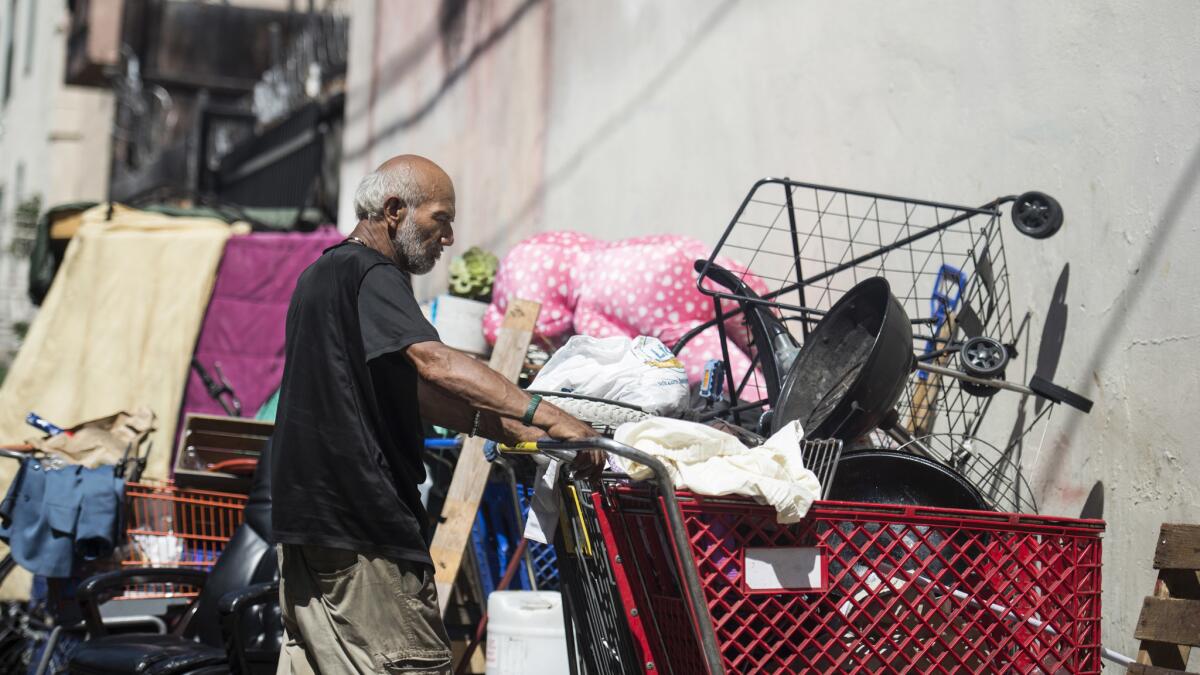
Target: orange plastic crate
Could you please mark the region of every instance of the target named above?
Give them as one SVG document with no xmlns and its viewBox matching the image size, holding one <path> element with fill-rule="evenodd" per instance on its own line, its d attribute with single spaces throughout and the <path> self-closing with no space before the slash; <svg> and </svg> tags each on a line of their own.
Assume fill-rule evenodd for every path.
<svg viewBox="0 0 1200 675">
<path fill-rule="evenodd" d="M 243 521 L 247 497 L 243 495 L 182 488 L 169 484 L 128 483 L 126 487 L 126 528 L 127 544 L 122 562 L 126 567 L 176 567 L 209 570 L 220 556 L 236 529 Z M 128 588 L 122 598 L 176 597 L 194 595 L 198 590 L 188 587 L 155 584 Z"/>
</svg>

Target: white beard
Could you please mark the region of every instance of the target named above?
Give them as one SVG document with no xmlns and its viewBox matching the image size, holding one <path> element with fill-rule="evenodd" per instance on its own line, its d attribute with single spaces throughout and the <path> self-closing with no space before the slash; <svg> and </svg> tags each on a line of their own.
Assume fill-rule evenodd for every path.
<svg viewBox="0 0 1200 675">
<path fill-rule="evenodd" d="M 408 216 L 397 232 L 396 236 L 392 240 L 392 244 L 400 261 L 402 268 L 414 275 L 422 275 L 432 270 L 440 256 L 440 251 L 430 252 L 423 249 L 418 229 L 411 216 Z"/>
</svg>

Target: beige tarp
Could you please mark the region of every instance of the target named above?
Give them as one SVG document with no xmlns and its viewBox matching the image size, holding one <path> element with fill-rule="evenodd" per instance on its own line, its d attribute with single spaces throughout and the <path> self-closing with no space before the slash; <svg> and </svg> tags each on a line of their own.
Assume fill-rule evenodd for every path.
<svg viewBox="0 0 1200 675">
<path fill-rule="evenodd" d="M 38 434 L 23 421 L 30 410 L 65 428 L 118 411 L 149 407 L 157 416 L 146 478 L 165 478 L 190 360 L 224 246 L 233 230 L 217 219 L 173 217 L 116 206 L 112 220 L 106 222 L 107 206 L 100 205 L 84 213 L 80 229 L 69 245 L 62 266 L 0 390 L 0 444 L 20 443 Z M 18 467 L 15 461 L 0 460 L 0 489 L 5 490 Z"/>
</svg>

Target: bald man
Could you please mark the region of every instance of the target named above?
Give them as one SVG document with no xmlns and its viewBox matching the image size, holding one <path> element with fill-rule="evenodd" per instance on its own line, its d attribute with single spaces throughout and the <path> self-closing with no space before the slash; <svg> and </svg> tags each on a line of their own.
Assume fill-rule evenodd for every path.
<svg viewBox="0 0 1200 675">
<path fill-rule="evenodd" d="M 280 672 L 351 673 L 450 673 L 449 641 L 440 616 L 429 552 L 430 525 L 417 488 L 425 480 L 422 421 L 507 442 L 546 437 L 571 440 L 594 436 L 590 427 L 551 405 L 540 403 L 474 358 L 443 345 L 422 314 L 412 290 L 411 275 L 428 273 L 454 239 L 455 195 L 451 179 L 436 163 L 408 154 L 390 160 L 362 179 L 354 197 L 358 224 L 348 239 L 329 249 L 301 275 L 287 314 L 286 360 L 274 440 L 272 476 L 273 530 L 278 543 L 283 617 L 289 639 L 281 657 Z M 596 453 L 584 453 L 576 468 L 595 473 L 601 464 Z"/>
</svg>

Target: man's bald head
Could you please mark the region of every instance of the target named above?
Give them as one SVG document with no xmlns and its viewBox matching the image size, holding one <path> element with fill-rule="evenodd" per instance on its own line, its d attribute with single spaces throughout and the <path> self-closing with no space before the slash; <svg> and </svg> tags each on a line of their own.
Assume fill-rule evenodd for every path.
<svg viewBox="0 0 1200 675">
<path fill-rule="evenodd" d="M 392 198 L 398 198 L 406 208 L 416 208 L 431 198 L 448 198 L 454 200 L 453 183 L 445 171 L 435 163 L 425 157 L 410 154 L 396 156 L 386 161 L 361 180 L 355 194 L 355 214 L 359 221 L 382 217 L 387 201 Z"/>
<path fill-rule="evenodd" d="M 431 270 L 444 248 L 453 244 L 452 224 L 455 216 L 455 194 L 451 178 L 431 160 L 415 155 L 401 155 L 388 160 L 362 179 L 355 194 L 355 211 L 360 223 L 355 229 L 356 237 L 390 257 L 402 268 L 414 274 L 422 274 Z"/>
</svg>

